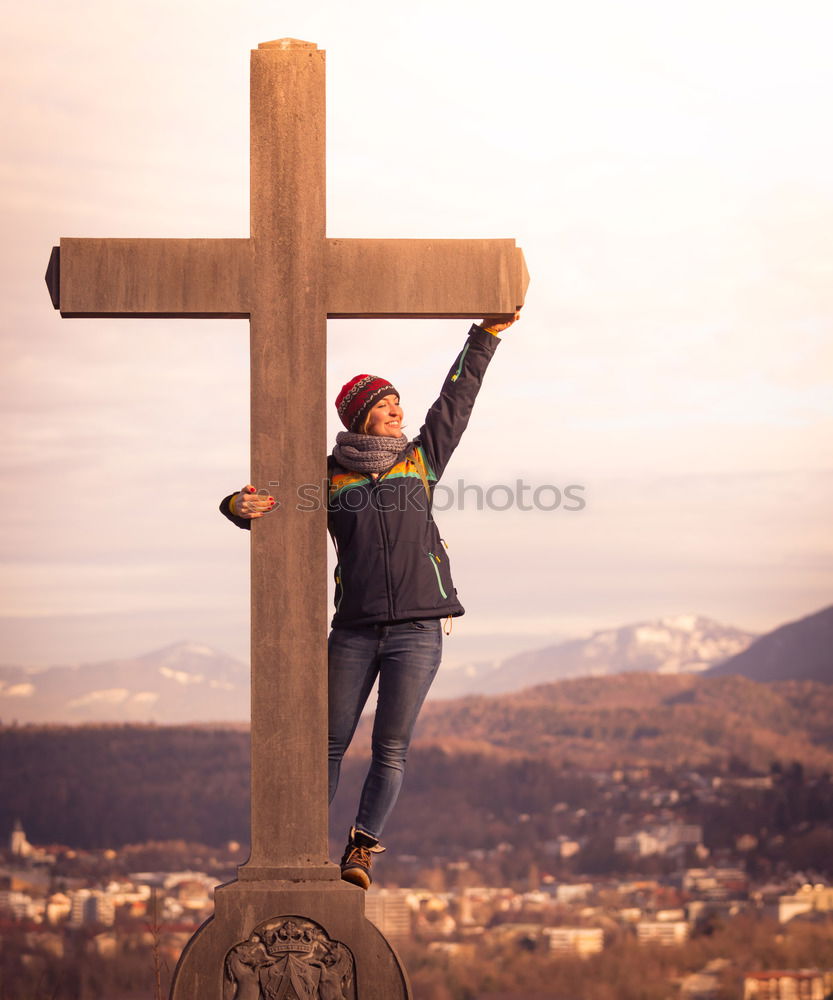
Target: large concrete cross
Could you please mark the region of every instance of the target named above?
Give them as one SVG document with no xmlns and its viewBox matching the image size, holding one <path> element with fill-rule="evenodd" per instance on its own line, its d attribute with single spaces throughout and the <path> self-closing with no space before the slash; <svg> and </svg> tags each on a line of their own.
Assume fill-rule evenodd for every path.
<svg viewBox="0 0 833 1000">
<path fill-rule="evenodd" d="M 326 320 L 332 318 L 511 316 L 522 303 L 528 279 L 522 254 L 512 240 L 381 240 L 327 239 L 325 227 L 325 54 L 312 43 L 285 39 L 260 45 L 251 58 L 251 236 L 247 239 L 63 239 L 53 251 L 47 276 L 53 303 L 64 317 L 154 317 L 249 318 L 251 342 L 251 482 L 276 491 L 282 502 L 278 515 L 253 522 L 251 536 L 252 805 L 250 858 L 239 870 L 240 882 L 335 881 L 339 871 L 328 858 L 326 737 L 327 725 L 326 676 L 327 590 L 325 508 L 313 513 L 296 509 L 297 487 L 326 480 Z"/>
</svg>

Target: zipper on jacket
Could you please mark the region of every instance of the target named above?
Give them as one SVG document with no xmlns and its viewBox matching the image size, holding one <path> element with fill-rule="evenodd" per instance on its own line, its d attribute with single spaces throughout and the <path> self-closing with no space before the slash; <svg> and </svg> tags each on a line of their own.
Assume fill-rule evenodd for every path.
<svg viewBox="0 0 833 1000">
<path fill-rule="evenodd" d="M 340 569 L 340 564 L 337 564 L 335 571 L 335 580 L 336 584 L 339 588 L 339 595 L 335 605 L 335 610 L 338 614 L 344 595 L 344 587 Z"/>
<path fill-rule="evenodd" d="M 456 382 L 460 375 L 462 371 L 464 360 L 469 347 L 469 343 L 467 342 L 460 356 L 457 369 L 451 377 L 451 382 Z"/>
<path fill-rule="evenodd" d="M 383 551 L 386 579 L 386 593 L 388 604 L 388 611 L 390 619 L 394 618 L 390 569 L 390 563 L 389 554 L 390 542 L 383 511 L 379 508 L 377 503 L 376 508 L 379 518 L 380 528 L 383 538 Z M 372 489 L 376 490 L 382 475 L 374 481 Z"/>
<path fill-rule="evenodd" d="M 435 573 L 440 593 L 444 599 L 449 598 L 445 590 L 444 590 L 438 566 L 439 561 L 440 563 L 439 557 L 435 556 L 432 552 L 426 553 L 430 559 L 432 567 Z"/>
</svg>

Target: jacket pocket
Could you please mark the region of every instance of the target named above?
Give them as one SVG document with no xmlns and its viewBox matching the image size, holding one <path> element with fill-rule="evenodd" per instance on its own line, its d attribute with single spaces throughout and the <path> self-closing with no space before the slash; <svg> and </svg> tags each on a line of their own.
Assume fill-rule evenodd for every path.
<svg viewBox="0 0 833 1000">
<path fill-rule="evenodd" d="M 430 551 L 426 554 L 429 559 L 436 578 L 437 585 L 440 593 L 443 599 L 449 598 L 443 586 L 439 568 L 440 558 Z"/>
</svg>

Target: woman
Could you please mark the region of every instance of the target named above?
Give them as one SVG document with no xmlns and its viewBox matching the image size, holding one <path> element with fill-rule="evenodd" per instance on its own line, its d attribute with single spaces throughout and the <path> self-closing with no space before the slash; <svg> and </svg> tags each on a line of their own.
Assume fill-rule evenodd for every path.
<svg viewBox="0 0 833 1000">
<path fill-rule="evenodd" d="M 484 374 L 500 340 L 497 335 L 518 319 L 517 312 L 512 320 L 488 319 L 473 327 L 417 437 L 409 441 L 402 432 L 403 413 L 397 389 L 387 380 L 371 375 L 358 375 L 343 387 L 335 402 L 344 427 L 328 460 L 329 491 L 328 525 L 337 553 L 335 609 L 328 646 L 329 706 L 329 794 L 331 802 L 338 785 L 340 766 L 376 677 L 379 685 L 372 740 L 372 757 L 356 816 L 341 863 L 342 878 L 366 889 L 371 885 L 371 855 L 383 851 L 379 838 L 399 794 L 414 724 L 441 660 L 442 621 L 464 613 L 451 579 L 445 547 L 431 515 L 431 495 L 465 429 Z M 241 528 L 274 508 L 274 498 L 259 496 L 251 485 L 223 500 L 219 509 Z"/>
</svg>

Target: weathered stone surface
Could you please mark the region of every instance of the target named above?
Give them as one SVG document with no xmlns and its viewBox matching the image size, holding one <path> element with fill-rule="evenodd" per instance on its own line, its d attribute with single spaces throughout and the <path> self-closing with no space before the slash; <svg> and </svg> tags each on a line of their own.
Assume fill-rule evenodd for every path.
<svg viewBox="0 0 833 1000">
<path fill-rule="evenodd" d="M 363 317 L 391 317 L 478 318 L 484 316 L 512 315 L 523 304 L 528 278 L 521 251 L 511 239 L 478 240 L 330 239 L 327 246 L 327 311 L 330 318 Z"/>
<path fill-rule="evenodd" d="M 261 47 L 251 54 L 251 226 L 257 299 L 251 315 L 251 481 L 282 499 L 279 513 L 252 524 L 252 853 L 240 875 L 247 877 L 249 867 L 268 877 L 269 869 L 329 867 L 327 838 L 326 511 L 297 510 L 298 487 L 326 479 L 326 318 L 323 256 L 325 241 L 325 96 L 324 53 L 312 47 Z"/>
<path fill-rule="evenodd" d="M 356 1000 L 410 1000 L 411 994 L 402 966 L 395 952 L 376 927 L 363 917 L 363 891 L 340 881 L 330 886 L 260 881 L 246 884 L 236 882 L 219 888 L 215 895 L 215 915 L 200 929 L 184 951 L 176 970 L 170 1000 L 264 1000 L 275 995 L 262 990 L 262 983 L 272 986 L 280 981 L 281 968 L 268 975 L 268 959 L 263 959 L 262 930 L 284 923 L 282 918 L 295 917 L 299 929 L 305 919 L 319 926 L 328 940 L 342 946 L 352 957 Z M 304 1000 L 352 1000 L 351 995 L 337 976 L 325 976 L 323 985 L 313 970 L 307 984 L 310 992 L 303 994 Z M 243 942 L 251 942 L 251 953 L 236 952 L 242 962 L 236 963 L 237 975 L 229 967 L 228 956 Z M 267 971 L 267 975 L 252 975 L 240 966 L 247 962 Z M 334 947 L 334 957 L 338 960 L 344 952 Z"/>
<path fill-rule="evenodd" d="M 251 241 L 244 239 L 91 239 L 62 238 L 60 246 L 60 310 L 63 317 L 192 317 L 247 318 L 252 307 Z"/>
</svg>

